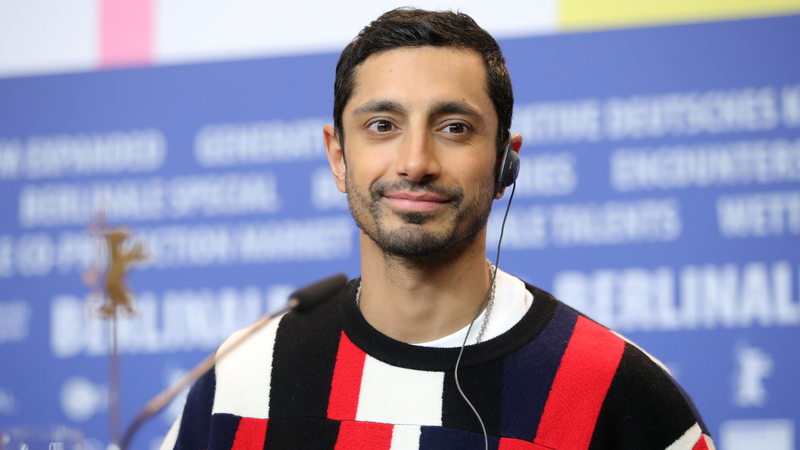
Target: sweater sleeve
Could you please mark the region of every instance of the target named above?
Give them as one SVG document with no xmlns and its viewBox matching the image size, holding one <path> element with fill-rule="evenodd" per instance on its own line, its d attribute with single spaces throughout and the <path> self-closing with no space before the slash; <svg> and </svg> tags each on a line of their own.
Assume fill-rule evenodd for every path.
<svg viewBox="0 0 800 450">
<path fill-rule="evenodd" d="M 709 432 L 691 399 L 664 369 L 636 346 L 627 342 L 621 361 L 602 405 L 589 450 L 609 449 L 622 450 L 644 449 L 661 450 L 697 450 L 714 448 Z"/>
<path fill-rule="evenodd" d="M 161 446 L 161 450 L 203 450 L 208 448 L 213 404 L 216 384 L 215 369 L 212 368 L 194 383 L 188 395 L 182 412 L 170 430 Z"/>
</svg>

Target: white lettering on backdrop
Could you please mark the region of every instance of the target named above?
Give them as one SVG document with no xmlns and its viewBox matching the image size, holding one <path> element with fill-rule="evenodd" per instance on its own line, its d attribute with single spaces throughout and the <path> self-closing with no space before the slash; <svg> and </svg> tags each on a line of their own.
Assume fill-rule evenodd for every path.
<svg viewBox="0 0 800 450">
<path fill-rule="evenodd" d="M 526 144 L 535 146 L 598 142 L 604 140 L 659 138 L 674 136 L 694 136 L 704 134 L 716 135 L 729 133 L 755 132 L 775 129 L 782 123 L 787 128 L 800 127 L 800 85 L 787 85 L 781 89 L 771 86 L 730 89 L 715 89 L 699 92 L 681 92 L 600 99 L 580 99 L 519 104 L 515 107 L 512 131 L 523 134 Z"/>
<path fill-rule="evenodd" d="M 779 123 L 780 117 L 775 89 L 771 87 L 751 88 L 683 93 L 610 99 L 606 102 L 604 114 L 606 135 L 612 140 L 629 139 L 656 138 L 668 136 L 691 136 L 703 133 L 714 134 L 759 131 L 774 129 Z"/>
<path fill-rule="evenodd" d="M 269 214 L 278 211 L 282 204 L 275 175 L 268 172 L 253 173 L 230 173 L 174 177 L 166 180 L 157 177 L 137 180 L 132 179 L 113 182 L 37 184 L 23 186 L 19 198 L 19 221 L 22 228 L 71 225 L 80 225 L 90 222 L 97 211 L 103 210 L 110 221 L 140 221 L 241 215 L 250 214 Z"/>
<path fill-rule="evenodd" d="M 26 340 L 30 331 L 30 322 L 33 312 L 31 305 L 26 301 L 18 299 L 7 301 L 0 301 L 0 345 L 10 342 L 21 342 Z"/>
<path fill-rule="evenodd" d="M 783 120 L 785 128 L 795 128 L 800 127 L 800 85 L 795 85 L 793 86 L 785 86 L 782 90 L 782 104 Z"/>
<path fill-rule="evenodd" d="M 673 198 L 581 204 L 557 204 L 549 206 L 537 206 L 516 208 L 509 212 L 503 239 L 504 248 L 518 250 L 551 246 L 564 247 L 612 245 L 633 243 L 668 242 L 677 239 L 682 231 L 682 225 L 679 202 Z M 503 215 L 492 215 L 488 227 L 488 241 L 497 242 Z"/>
<path fill-rule="evenodd" d="M 526 197 L 564 196 L 570 194 L 576 189 L 578 182 L 578 176 L 576 166 L 576 159 L 572 153 L 563 152 L 561 153 L 539 153 L 521 158 L 520 172 L 516 181 L 516 196 Z"/>
<path fill-rule="evenodd" d="M 792 267 L 789 261 L 779 261 L 774 263 L 754 262 L 744 264 L 702 265 L 686 265 L 677 272 L 669 267 L 660 267 L 652 270 L 636 267 L 621 269 L 595 270 L 591 272 L 573 271 L 560 272 L 555 275 L 553 285 L 555 296 L 603 324 L 618 331 L 641 331 L 731 328 L 746 328 L 756 326 L 800 326 L 800 301 L 793 299 L 793 286 Z"/>
<path fill-rule="evenodd" d="M 735 195 L 722 195 L 718 197 L 716 204 L 718 223 L 721 234 L 727 238 L 760 237 L 792 235 L 800 235 L 800 191 L 790 191 L 786 192 L 774 192 L 754 193 Z"/>
<path fill-rule="evenodd" d="M 316 210 L 323 211 L 338 209 L 347 210 L 349 207 L 346 194 L 338 190 L 329 166 L 323 166 L 313 170 L 311 174 L 311 204 Z"/>
<path fill-rule="evenodd" d="M 681 146 L 666 146 L 654 149 L 644 148 L 615 150 L 610 157 L 610 172 L 611 185 L 615 190 L 623 192 L 657 189 L 679 189 L 683 188 L 775 183 L 800 181 L 800 139 L 792 141 L 777 139 L 769 141 L 739 141 L 723 143 L 709 143 Z"/>
<path fill-rule="evenodd" d="M 285 121 L 221 124 L 208 125 L 199 130 L 195 137 L 194 154 L 199 164 L 205 167 L 223 167 L 247 164 L 257 164 L 325 159 L 325 152 L 322 136 L 322 130 L 327 120 L 316 118 L 307 118 L 289 122 Z"/>
<path fill-rule="evenodd" d="M 121 317 L 119 324 L 119 346 L 121 354 L 146 354 L 198 350 L 211 351 L 233 332 L 249 325 L 265 311 L 264 296 L 260 288 L 252 286 L 242 288 L 226 287 L 217 290 L 203 289 L 168 290 L 159 297 L 154 292 L 143 292 L 135 298 L 135 315 L 131 317 Z M 58 358 L 67 358 L 80 355 L 89 356 L 100 356 L 108 353 L 108 328 L 105 321 L 88 315 L 85 301 L 73 295 L 58 295 L 51 301 L 50 346 L 53 355 Z"/>
<path fill-rule="evenodd" d="M 256 221 L 233 224 L 166 225 L 161 227 L 137 229 L 137 236 L 146 242 L 152 259 L 135 267 L 135 271 L 151 268 L 161 269 L 283 262 L 322 261 L 348 258 L 354 247 L 353 238 L 356 228 L 350 216 L 335 216 L 305 219 L 262 222 Z M 79 273 L 95 262 L 103 265 L 105 257 L 105 245 L 99 245 L 93 237 L 82 231 L 64 231 L 55 236 L 45 233 L 25 233 L 16 239 L 9 235 L 0 235 L 0 279 L 18 275 L 26 277 L 45 276 L 56 270 L 61 274 Z"/>
<path fill-rule="evenodd" d="M 150 129 L 88 134 L 73 134 L 34 136 L 28 138 L 24 148 L 19 140 L 0 141 L 0 179 L 28 178 L 33 179 L 127 173 L 151 172 L 161 167 L 166 157 L 167 147 L 165 138 L 159 130 Z"/>
</svg>

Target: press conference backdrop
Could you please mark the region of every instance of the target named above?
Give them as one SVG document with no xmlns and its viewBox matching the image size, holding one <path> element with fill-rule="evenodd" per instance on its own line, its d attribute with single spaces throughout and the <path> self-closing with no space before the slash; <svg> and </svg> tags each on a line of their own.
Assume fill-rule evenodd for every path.
<svg viewBox="0 0 800 450">
<path fill-rule="evenodd" d="M 513 131 L 523 133 L 522 166 L 503 241 L 501 268 L 547 290 L 624 335 L 663 361 L 695 400 L 721 449 L 795 449 L 800 397 L 800 281 L 800 16 L 508 39 L 501 42 L 512 75 L 516 100 Z M 97 211 L 106 211 L 109 223 L 132 228 L 131 242 L 144 241 L 153 258 L 130 272 L 129 281 L 136 294 L 136 314 L 120 323 L 123 425 L 129 422 L 145 401 L 182 375 L 232 332 L 283 303 L 294 288 L 337 271 L 359 276 L 358 231 L 348 213 L 346 198 L 332 183 L 322 141 L 322 125 L 331 122 L 333 73 L 338 54 L 317 55 L 34 77 L 0 80 L 0 372 L 0 426 L 64 424 L 82 429 L 92 447 L 101 449 L 108 440 L 108 324 L 86 312 L 90 291 L 80 275 L 105 259 L 104 246 L 85 231 Z M 157 445 L 183 406 L 180 399 L 143 428 L 133 447 L 144 449 Z M 496 202 L 489 226 L 488 248 L 493 257 L 506 200 Z"/>
</svg>

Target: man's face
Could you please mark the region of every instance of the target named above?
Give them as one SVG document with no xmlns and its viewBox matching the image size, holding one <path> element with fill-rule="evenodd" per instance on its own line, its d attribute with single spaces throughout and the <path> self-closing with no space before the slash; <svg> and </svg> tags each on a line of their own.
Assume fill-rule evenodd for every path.
<svg viewBox="0 0 800 450">
<path fill-rule="evenodd" d="M 461 248 L 483 229 L 490 212 L 494 185 L 497 116 L 486 90 L 485 70 L 480 56 L 474 51 L 428 47 L 396 49 L 370 56 L 357 68 L 354 93 L 343 111 L 346 166 L 345 184 L 352 214 L 358 225 L 386 254 L 414 258 L 436 258 Z"/>
</svg>

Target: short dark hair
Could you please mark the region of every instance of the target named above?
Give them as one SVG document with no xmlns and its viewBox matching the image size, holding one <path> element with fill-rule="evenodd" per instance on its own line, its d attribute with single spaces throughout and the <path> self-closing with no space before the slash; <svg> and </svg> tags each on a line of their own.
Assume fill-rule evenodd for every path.
<svg viewBox="0 0 800 450">
<path fill-rule="evenodd" d="M 445 11 L 427 11 L 414 8 L 399 8 L 385 13 L 360 31 L 356 38 L 342 51 L 336 69 L 334 89 L 334 125 L 343 148 L 344 138 L 342 123 L 343 111 L 354 90 L 356 68 L 371 55 L 397 48 L 430 46 L 474 50 L 481 56 L 486 70 L 487 93 L 492 101 L 498 117 L 497 148 L 499 153 L 509 137 L 513 108 L 513 93 L 510 77 L 500 47 L 494 38 L 477 24 L 471 17 L 461 12 Z"/>
</svg>

